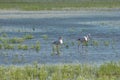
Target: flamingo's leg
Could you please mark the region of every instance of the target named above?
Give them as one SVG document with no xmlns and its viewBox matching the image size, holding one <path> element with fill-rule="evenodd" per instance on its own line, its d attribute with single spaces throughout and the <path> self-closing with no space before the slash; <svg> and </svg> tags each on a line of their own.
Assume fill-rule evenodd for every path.
<svg viewBox="0 0 120 80">
<path fill-rule="evenodd" d="M 56 45 L 57 56 L 58 55 L 60 54 L 59 45 Z"/>
</svg>

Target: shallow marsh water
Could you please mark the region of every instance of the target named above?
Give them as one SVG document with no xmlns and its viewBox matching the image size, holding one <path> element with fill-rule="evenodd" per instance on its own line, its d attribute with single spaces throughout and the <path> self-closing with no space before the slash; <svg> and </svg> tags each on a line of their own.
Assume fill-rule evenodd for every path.
<svg viewBox="0 0 120 80">
<path fill-rule="evenodd" d="M 119 16 L 120 12 L 119 10 L 103 11 L 96 10 L 90 11 L 86 11 L 83 10 L 79 11 L 0 11 L 0 34 L 6 33 L 9 38 L 25 36 L 23 35 L 27 34 L 31 34 L 35 37 L 32 39 L 28 40 L 21 44 L 25 44 L 29 46 L 30 46 L 36 43 L 36 41 L 40 41 L 41 48 L 39 52 L 35 52 L 37 51 L 31 49 L 25 50 L 17 50 L 19 49 L 9 50 L 1 49 L 0 52 L 0 64 L 10 65 L 13 64 L 17 64 L 21 65 L 26 64 L 32 64 L 33 62 L 37 62 L 42 64 L 46 64 L 71 63 L 91 63 L 100 64 L 104 62 L 116 61 L 120 61 L 120 14 Z M 98 46 L 92 45 L 90 45 L 91 43 L 85 48 L 87 50 L 82 50 L 81 47 L 79 52 L 77 47 L 78 45 L 76 40 L 80 37 L 90 33 L 91 35 L 92 40 L 94 40 L 98 42 Z M 51 55 L 52 53 L 52 42 L 58 38 L 59 36 L 63 36 L 64 42 L 67 46 L 66 48 L 66 45 L 62 45 L 61 48 L 61 54 L 59 55 Z M 109 46 L 105 46 L 104 41 L 109 42 Z M 43 39 L 45 38 L 42 36 L 47 36 L 47 39 Z"/>
</svg>

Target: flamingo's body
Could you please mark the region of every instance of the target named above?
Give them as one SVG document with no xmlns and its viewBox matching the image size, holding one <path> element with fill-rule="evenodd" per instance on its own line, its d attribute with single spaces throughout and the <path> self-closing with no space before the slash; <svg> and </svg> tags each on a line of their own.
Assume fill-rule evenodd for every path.
<svg viewBox="0 0 120 80">
<path fill-rule="evenodd" d="M 81 37 L 77 39 L 78 43 L 78 51 L 81 43 L 82 45 L 82 49 L 83 47 L 83 46 L 87 45 L 87 44 L 90 39 L 90 34 L 86 35 L 88 36 Z"/>
<path fill-rule="evenodd" d="M 63 40 L 62 37 L 58 37 L 60 38 L 58 40 L 53 42 L 54 47 L 53 48 L 53 52 L 55 52 L 56 50 L 57 54 L 60 54 L 59 47 L 59 46 L 63 44 Z"/>
<path fill-rule="evenodd" d="M 58 45 L 63 44 L 62 36 L 61 38 L 60 36 L 58 40 L 53 42 L 54 45 Z"/>
<path fill-rule="evenodd" d="M 83 43 L 84 42 L 88 42 L 89 40 L 89 35 L 83 37 L 82 38 L 78 38 L 77 40 Z"/>
</svg>

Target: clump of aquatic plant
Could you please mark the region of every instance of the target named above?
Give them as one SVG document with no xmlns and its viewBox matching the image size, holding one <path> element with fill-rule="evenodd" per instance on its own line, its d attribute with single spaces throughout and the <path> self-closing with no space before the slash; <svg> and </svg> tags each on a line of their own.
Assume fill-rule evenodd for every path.
<svg viewBox="0 0 120 80">
<path fill-rule="evenodd" d="M 99 44 L 99 42 L 95 40 L 93 41 L 92 42 L 93 47 L 94 46 L 98 46 Z"/>
<path fill-rule="evenodd" d="M 10 44 L 11 43 L 20 43 L 24 42 L 24 38 L 19 38 L 13 37 L 15 38 L 9 39 Z"/>
<path fill-rule="evenodd" d="M 30 49 L 34 49 L 36 47 L 33 45 L 31 45 Z"/>
<path fill-rule="evenodd" d="M 104 41 L 104 46 L 109 46 L 110 42 L 109 44 L 109 41 Z"/>
<path fill-rule="evenodd" d="M 4 44 L 5 44 L 9 42 L 9 39 L 5 38 L 0 38 L 0 41 Z"/>
<path fill-rule="evenodd" d="M 35 28 L 33 26 L 32 30 L 35 31 Z"/>
<path fill-rule="evenodd" d="M 70 48 L 69 47 L 68 43 L 63 43 L 66 49 Z"/>
<path fill-rule="evenodd" d="M 83 42 L 82 45 L 84 46 L 88 46 L 88 42 Z"/>
<path fill-rule="evenodd" d="M 25 39 L 33 39 L 33 35 L 31 34 L 26 34 L 26 35 L 22 37 Z"/>
<path fill-rule="evenodd" d="M 0 41 L 2 41 L 2 38 L 0 36 Z"/>
<path fill-rule="evenodd" d="M 2 33 L 1 37 L 2 36 L 3 37 L 7 37 L 8 35 L 6 33 Z"/>
<path fill-rule="evenodd" d="M 14 49 L 14 45 L 10 44 L 3 44 L 4 49 Z"/>
<path fill-rule="evenodd" d="M 28 46 L 24 44 L 23 46 L 23 44 L 19 44 L 18 47 L 19 48 L 17 49 L 28 50 Z"/>
<path fill-rule="evenodd" d="M 69 46 L 67 43 L 65 46 L 68 50 Z"/>
<path fill-rule="evenodd" d="M 36 45 L 34 47 L 38 53 L 39 49 L 40 51 L 40 42 L 38 41 L 36 41 Z"/>
<path fill-rule="evenodd" d="M 73 46 L 76 44 L 72 41 L 71 44 Z"/>
<path fill-rule="evenodd" d="M 48 35 L 42 35 L 43 39 L 46 40 L 48 39 Z"/>
<path fill-rule="evenodd" d="M 0 44 L 0 49 L 2 49 L 2 44 Z"/>
</svg>

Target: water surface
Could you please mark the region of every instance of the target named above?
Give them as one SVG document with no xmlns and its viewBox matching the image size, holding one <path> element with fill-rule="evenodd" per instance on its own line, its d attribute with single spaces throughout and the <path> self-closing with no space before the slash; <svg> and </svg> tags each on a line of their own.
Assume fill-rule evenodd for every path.
<svg viewBox="0 0 120 80">
<path fill-rule="evenodd" d="M 21 37 L 26 34 L 31 34 L 35 37 L 33 39 L 26 41 L 22 43 L 30 46 L 36 43 L 36 41 L 40 41 L 41 47 L 41 49 L 38 53 L 34 50 L 30 49 L 25 51 L 16 49 L 14 50 L 7 50 L 1 49 L 0 52 L 0 64 L 7 64 L 5 65 L 14 64 L 32 64 L 32 63 L 37 61 L 39 63 L 44 64 L 71 63 L 97 63 L 97 64 L 105 62 L 115 61 L 119 61 L 120 53 L 120 12 L 119 10 L 109 11 L 96 11 L 92 10 L 94 11 L 39 11 L 35 12 L 29 11 L 6 11 L 0 12 L 0 34 L 5 33 L 7 34 L 9 38 L 17 37 Z M 90 45 L 91 43 L 85 48 L 87 51 L 83 50 L 83 53 L 81 47 L 79 52 L 78 49 L 77 38 L 78 38 L 90 33 L 91 34 L 91 38 L 99 43 L 99 45 L 97 46 Z M 52 42 L 58 38 L 59 36 L 63 36 L 64 42 L 64 43 L 68 45 L 67 49 L 66 45 L 62 45 L 61 48 L 61 52 L 60 56 L 56 55 L 51 56 L 52 52 Z M 104 44 L 105 40 L 109 42 L 109 46 L 105 46 Z M 43 37 L 43 35 L 47 35 L 49 39 L 45 40 Z M 18 59 L 14 58 L 17 57 Z M 35 30 L 32 29 L 34 28 Z"/>
</svg>

